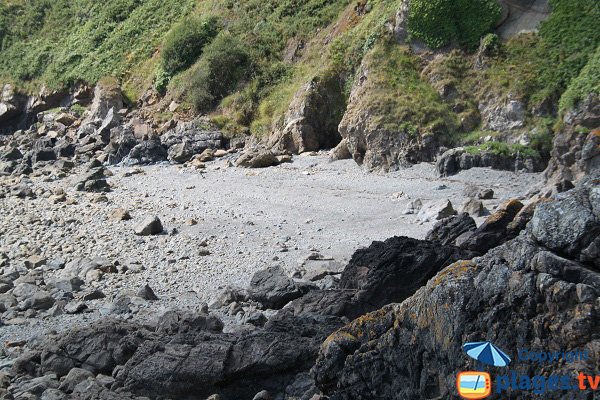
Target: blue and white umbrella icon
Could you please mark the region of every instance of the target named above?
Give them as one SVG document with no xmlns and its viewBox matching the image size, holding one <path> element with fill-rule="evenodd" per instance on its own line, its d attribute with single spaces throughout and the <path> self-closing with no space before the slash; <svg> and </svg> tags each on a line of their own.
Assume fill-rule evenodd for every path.
<svg viewBox="0 0 600 400">
<path fill-rule="evenodd" d="M 511 361 L 510 357 L 496 346 L 489 342 L 473 342 L 463 344 L 463 350 L 472 358 L 484 364 L 499 367 L 505 367 L 509 365 Z"/>
</svg>

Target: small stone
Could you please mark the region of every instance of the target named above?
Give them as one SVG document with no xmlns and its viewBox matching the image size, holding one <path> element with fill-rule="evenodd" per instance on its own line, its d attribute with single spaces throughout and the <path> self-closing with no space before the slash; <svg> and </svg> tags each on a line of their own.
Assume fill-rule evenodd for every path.
<svg viewBox="0 0 600 400">
<path fill-rule="evenodd" d="M 91 372 L 81 368 L 72 368 L 69 372 L 60 386 L 60 390 L 67 392 L 72 392 L 76 385 L 88 379 L 88 378 L 92 378 L 95 376 Z"/>
<path fill-rule="evenodd" d="M 466 213 L 473 217 L 479 217 L 485 215 L 485 209 L 482 202 L 479 200 L 471 198 L 466 201 L 463 205 L 461 211 L 462 213 Z"/>
<path fill-rule="evenodd" d="M 114 210 L 113 210 L 109 217 L 110 220 L 117 221 L 124 221 L 129 220 L 132 218 L 128 210 L 127 210 L 123 208 L 118 208 Z"/>
<path fill-rule="evenodd" d="M 147 236 L 160 234 L 164 230 L 162 224 L 160 220 L 157 216 L 151 217 L 153 216 L 148 216 L 141 222 L 137 225 L 134 231 L 136 235 L 141 236 Z"/>
<path fill-rule="evenodd" d="M 46 264 L 47 260 L 45 257 L 38 255 L 33 255 L 31 256 L 24 261 L 26 268 L 31 269 L 37 268 L 42 266 Z"/>
<path fill-rule="evenodd" d="M 154 293 L 153 289 L 147 284 L 139 290 L 136 295 L 141 298 L 146 300 L 153 301 L 159 300 L 158 296 Z"/>
<path fill-rule="evenodd" d="M 79 302 L 71 302 L 67 304 L 64 308 L 64 312 L 67 314 L 77 314 L 82 312 L 88 308 L 86 304 L 81 301 L 77 301 Z"/>
<path fill-rule="evenodd" d="M 190 226 L 194 226 L 198 224 L 198 221 L 192 218 L 189 218 L 185 220 L 185 225 Z"/>
<path fill-rule="evenodd" d="M 482 200 L 486 200 L 493 199 L 494 195 L 494 191 L 491 189 L 482 189 L 478 194 L 478 198 Z"/>
</svg>

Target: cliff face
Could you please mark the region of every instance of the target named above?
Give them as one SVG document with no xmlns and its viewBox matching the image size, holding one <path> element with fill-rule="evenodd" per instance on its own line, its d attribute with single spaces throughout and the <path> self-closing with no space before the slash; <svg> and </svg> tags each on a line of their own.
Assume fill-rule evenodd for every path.
<svg viewBox="0 0 600 400">
<path fill-rule="evenodd" d="M 561 191 L 571 188 L 573 184 L 584 176 L 600 169 L 600 97 L 595 94 L 589 96 L 576 107 L 565 114 L 560 128 L 555 134 L 551 155 L 552 157 L 545 173 L 546 180 L 552 191 Z"/>
</svg>

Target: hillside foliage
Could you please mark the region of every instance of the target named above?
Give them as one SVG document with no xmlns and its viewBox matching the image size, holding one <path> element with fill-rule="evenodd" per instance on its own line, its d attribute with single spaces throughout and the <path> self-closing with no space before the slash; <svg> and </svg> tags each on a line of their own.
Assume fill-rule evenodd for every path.
<svg viewBox="0 0 600 400">
<path fill-rule="evenodd" d="M 501 11 L 495 0 L 410 0 L 408 29 L 411 38 L 419 39 L 434 49 L 450 44 L 461 50 L 448 53 L 438 67 L 446 82 L 458 88 L 462 97 L 460 103 L 450 104 L 443 100 L 422 73 L 425 62 L 421 57 L 399 48 L 392 34 L 399 2 L 395 0 L 111 0 L 104 2 L 89 0 L 3 0 L 0 4 L 0 82 L 13 82 L 23 91 L 35 92 L 43 85 L 56 89 L 80 81 L 93 84 L 103 77 L 111 76 L 119 80 L 133 101 L 152 85 L 162 93 L 169 92 L 196 112 L 209 113 L 222 125 L 236 132 L 266 134 L 284 115 L 293 96 L 303 84 L 317 77 L 327 76 L 344 86 L 342 104 L 348 99 L 356 73 L 364 60 L 370 60 L 380 95 L 388 102 L 374 100 L 374 106 L 381 105 L 381 123 L 390 129 L 423 130 L 443 124 L 452 135 L 459 128 L 456 118 L 477 112 L 476 100 L 488 94 L 521 98 L 530 108 L 549 101 L 564 108 L 571 106 L 591 91 L 598 90 L 597 83 L 600 5 L 596 0 L 551 0 L 552 14 L 542 25 L 538 34 L 525 34 L 502 43 L 490 33 Z M 473 69 L 473 57 L 482 37 L 484 46 L 489 49 L 485 69 Z"/>
</svg>

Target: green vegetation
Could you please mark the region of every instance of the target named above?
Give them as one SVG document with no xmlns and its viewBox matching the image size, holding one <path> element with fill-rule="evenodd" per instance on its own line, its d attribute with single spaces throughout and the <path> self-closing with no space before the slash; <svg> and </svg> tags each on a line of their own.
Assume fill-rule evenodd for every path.
<svg viewBox="0 0 600 400">
<path fill-rule="evenodd" d="M 369 77 L 367 81 L 369 98 L 364 101 L 374 118 L 373 122 L 388 132 L 405 132 L 411 135 L 433 133 L 444 133 L 448 134 L 454 131 L 457 125 L 456 116 L 441 99 L 436 91 L 426 82 L 421 79 L 418 60 L 407 48 L 391 42 L 386 42 L 376 46 L 367 56 L 367 65 L 371 67 Z"/>
<path fill-rule="evenodd" d="M 333 97 L 326 99 L 335 103 L 327 124 L 335 125 L 342 116 L 337 107 L 346 103 L 361 63 L 369 66 L 367 98 L 362 100 L 381 129 L 415 136 L 441 132 L 464 144 L 477 144 L 486 132 L 478 132 L 478 104 L 487 99 L 515 98 L 524 102 L 529 111 L 543 104 L 557 105 L 559 98 L 561 111 L 573 106 L 591 92 L 599 92 L 600 32 L 596 27 L 600 16 L 600 4 L 595 0 L 550 0 L 553 11 L 538 33 L 521 35 L 503 43 L 491 31 L 501 12 L 496 0 L 411 0 L 408 26 L 409 34 L 434 48 L 456 43 L 460 47 L 434 58 L 416 55 L 394 42 L 391 30 L 399 3 L 395 0 L 112 0 L 103 3 L 91 0 L 1 0 L 0 5 L 0 81 L 16 83 L 21 90 L 36 91 L 43 84 L 54 89 L 80 81 L 93 84 L 106 75 L 116 78 L 132 103 L 152 84 L 158 91 L 186 101 L 195 111 L 210 113 L 215 123 L 232 134 L 245 133 L 266 134 L 281 121 L 294 95 L 306 82 L 317 79 Z M 546 155 L 552 122 L 545 121 L 529 147 Z M 474 49 L 481 43 L 485 67 L 473 69 Z M 538 126 L 537 116 L 527 115 L 527 126 Z"/>
<path fill-rule="evenodd" d="M 220 100 L 230 93 L 246 75 L 248 71 L 249 57 L 241 41 L 230 34 L 226 33 L 217 37 L 211 44 L 206 47 L 202 56 L 198 62 L 185 76 L 185 94 L 198 112 L 208 111 Z"/>
<path fill-rule="evenodd" d="M 472 154 L 479 154 L 483 152 L 488 152 L 500 156 L 508 157 L 520 155 L 526 157 L 540 158 L 540 153 L 536 150 L 529 146 L 525 146 L 520 144 L 509 144 L 502 142 L 491 141 L 478 146 L 470 146 L 465 148 L 465 152 Z"/>
<path fill-rule="evenodd" d="M 600 96 L 600 45 L 593 56 L 584 68 L 579 76 L 573 80 L 571 84 L 560 100 L 560 110 L 564 111 L 575 106 L 589 94 L 594 93 Z"/>
<path fill-rule="evenodd" d="M 501 14 L 501 6 L 494 0 L 412 0 L 410 4 L 409 19 L 409 31 L 414 37 L 424 41 L 430 48 L 440 48 L 455 41 L 469 48 L 475 48 L 479 43 L 480 38 L 491 30 Z"/>
<path fill-rule="evenodd" d="M 108 2 L 99 2 L 92 0 L 20 0 L 0 3 L 0 28 L 2 45 L 0 60 L 0 79 L 17 83 L 22 89 L 37 90 L 42 83 L 56 89 L 77 81 L 95 82 L 102 77 L 109 75 L 123 80 L 131 74 L 131 70 L 153 56 L 164 35 L 178 19 L 190 13 L 194 5 L 195 0 L 112 0 Z"/>
<path fill-rule="evenodd" d="M 574 78 L 576 78 L 600 44 L 600 31 L 597 27 L 600 16 L 600 3 L 595 0 L 550 0 L 552 8 L 552 14 L 542 25 L 540 29 L 541 44 L 537 50 L 538 62 L 538 79 L 539 91 L 533 95 L 533 99 L 538 101 L 547 97 L 558 99 Z"/>
<path fill-rule="evenodd" d="M 162 70 L 168 74 L 172 75 L 189 67 L 195 62 L 202 52 L 204 46 L 211 42 L 218 32 L 218 24 L 216 18 L 210 18 L 203 20 L 197 17 L 189 17 L 177 24 L 169 33 L 166 37 L 161 52 L 161 62 Z"/>
</svg>

